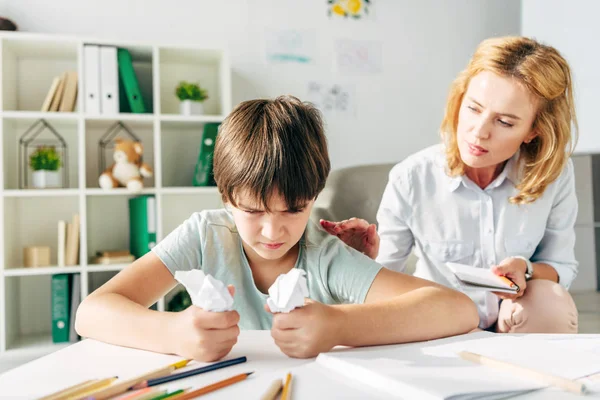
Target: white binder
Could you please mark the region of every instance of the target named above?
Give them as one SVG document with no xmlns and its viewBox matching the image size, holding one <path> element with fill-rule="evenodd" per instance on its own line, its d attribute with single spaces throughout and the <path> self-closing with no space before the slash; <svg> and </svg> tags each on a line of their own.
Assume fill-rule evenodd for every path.
<svg viewBox="0 0 600 400">
<path fill-rule="evenodd" d="M 103 114 L 115 114 L 119 113 L 119 102 L 118 81 L 119 77 L 118 72 L 117 49 L 116 47 L 108 46 L 100 46 L 100 82 L 101 104 L 101 109 Z"/>
<path fill-rule="evenodd" d="M 89 114 L 101 114 L 100 88 L 100 59 L 99 46 L 95 45 L 84 45 L 84 83 L 85 105 L 85 112 Z"/>
</svg>

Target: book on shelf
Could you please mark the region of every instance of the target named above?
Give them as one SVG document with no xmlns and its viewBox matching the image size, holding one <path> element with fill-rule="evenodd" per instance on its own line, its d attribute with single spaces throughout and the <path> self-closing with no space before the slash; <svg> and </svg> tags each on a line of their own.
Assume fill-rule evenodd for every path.
<svg viewBox="0 0 600 400">
<path fill-rule="evenodd" d="M 193 181 L 193 186 L 216 186 L 216 183 L 214 179 L 213 168 L 213 157 L 215 141 L 218 133 L 219 123 L 206 123 L 204 126 L 203 133 L 200 145 L 200 149 L 195 170 Z"/>
<path fill-rule="evenodd" d="M 80 274 L 54 274 L 51 279 L 51 301 L 52 337 L 53 343 L 77 342 L 80 338 L 74 328 L 75 318 L 78 307 L 81 301 L 81 279 Z"/>
<path fill-rule="evenodd" d="M 81 301 L 81 278 L 80 274 L 73 274 L 71 277 L 70 317 L 69 332 L 69 342 L 76 342 L 80 339 L 75 329 L 75 321 L 77 309 Z"/>
<path fill-rule="evenodd" d="M 120 250 L 118 251 L 101 251 L 97 252 L 95 257 L 92 257 L 91 262 L 94 264 L 100 264 L 105 265 L 130 263 L 134 261 L 135 257 L 127 250 Z"/>
<path fill-rule="evenodd" d="M 146 109 L 143 98 L 141 94 L 139 83 L 135 72 L 133 66 L 132 58 L 130 53 L 127 49 L 119 48 L 118 47 L 117 52 L 119 75 L 127 102 L 132 113 L 145 113 Z"/>
<path fill-rule="evenodd" d="M 58 239 L 57 248 L 57 266 L 61 267 L 65 266 L 66 236 L 67 238 L 67 222 L 63 220 L 58 220 L 58 231 L 57 235 Z"/>
<path fill-rule="evenodd" d="M 129 199 L 130 241 L 130 252 L 137 258 L 141 257 L 153 248 L 156 243 L 156 202 L 154 196 L 140 196 Z"/>
<path fill-rule="evenodd" d="M 77 97 L 78 75 L 76 71 L 69 71 L 65 73 L 65 83 L 63 92 L 62 97 L 58 111 L 63 112 L 70 112 L 74 111 Z"/>
<path fill-rule="evenodd" d="M 56 112 L 59 110 L 60 102 L 61 102 L 66 82 L 66 73 L 64 73 L 60 78 L 57 88 L 52 100 L 50 107 L 48 111 L 52 112 Z"/>
<path fill-rule="evenodd" d="M 59 77 L 54 77 L 52 83 L 45 99 L 42 105 L 41 110 L 43 112 L 49 112 L 54 98 L 58 89 L 58 87 L 61 81 L 61 77 L 57 76 Z"/>
<path fill-rule="evenodd" d="M 69 274 L 54 274 L 51 279 L 51 303 L 52 325 L 52 338 L 54 343 L 69 342 L 70 313 L 69 306 L 70 301 L 69 296 Z"/>
<path fill-rule="evenodd" d="M 65 256 L 65 266 L 72 266 L 77 265 L 79 261 L 80 227 L 80 219 L 79 214 L 74 214 L 71 222 L 67 223 L 67 228 Z"/>
<path fill-rule="evenodd" d="M 70 112 L 74 111 L 77 97 L 78 75 L 76 71 L 67 71 L 60 76 L 54 77 L 41 108 L 41 112 Z"/>
</svg>

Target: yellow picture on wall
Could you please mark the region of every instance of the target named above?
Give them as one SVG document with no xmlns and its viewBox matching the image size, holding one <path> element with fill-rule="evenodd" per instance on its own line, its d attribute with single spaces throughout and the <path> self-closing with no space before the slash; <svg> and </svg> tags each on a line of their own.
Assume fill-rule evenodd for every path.
<svg viewBox="0 0 600 400">
<path fill-rule="evenodd" d="M 365 17 L 368 15 L 368 9 L 370 5 L 371 1 L 367 0 L 328 0 L 328 15 L 331 17 L 339 17 L 348 18 L 348 17 L 357 19 Z"/>
</svg>

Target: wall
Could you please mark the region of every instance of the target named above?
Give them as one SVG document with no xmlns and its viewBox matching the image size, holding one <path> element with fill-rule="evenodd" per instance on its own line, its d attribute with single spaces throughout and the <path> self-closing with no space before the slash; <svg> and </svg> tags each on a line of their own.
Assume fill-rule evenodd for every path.
<svg viewBox="0 0 600 400">
<path fill-rule="evenodd" d="M 465 65 L 478 43 L 486 37 L 519 33 L 521 2 L 517 0 L 500 1 L 490 0 L 421 0 L 417 1 L 393 0 L 374 0 L 371 9 L 373 18 L 362 20 L 340 20 L 327 17 L 327 1 L 253 0 L 208 1 L 204 0 L 92 0 L 83 2 L 76 0 L 0 0 L 0 14 L 10 18 L 24 31 L 58 33 L 124 40 L 216 45 L 222 44 L 230 48 L 233 68 L 233 103 L 252 98 L 290 93 L 306 99 L 308 81 L 339 83 L 354 86 L 356 116 L 326 116 L 333 168 L 366 163 L 393 162 L 438 141 L 437 130 L 441 120 L 448 87 L 454 77 Z M 382 73 L 374 76 L 336 76 L 332 69 L 334 41 L 339 38 L 380 41 L 382 45 Z M 266 64 L 264 54 L 264 31 L 273 29 L 292 29 L 312 33 L 316 39 L 315 60 L 312 64 Z"/>
</svg>

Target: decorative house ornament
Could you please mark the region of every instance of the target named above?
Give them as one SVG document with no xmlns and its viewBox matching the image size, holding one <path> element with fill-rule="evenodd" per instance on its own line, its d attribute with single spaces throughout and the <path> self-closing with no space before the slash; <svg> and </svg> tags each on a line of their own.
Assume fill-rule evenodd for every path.
<svg viewBox="0 0 600 400">
<path fill-rule="evenodd" d="M 53 126 L 43 119 L 39 119 L 29 127 L 19 139 L 19 150 L 18 155 L 19 161 L 19 188 L 24 189 L 35 188 L 39 189 L 44 188 L 65 188 L 69 187 L 68 173 L 68 147 L 66 142 Z M 45 137 L 41 134 L 45 131 L 51 133 Z M 30 169 L 31 171 L 31 182 L 30 179 Z"/>
</svg>

